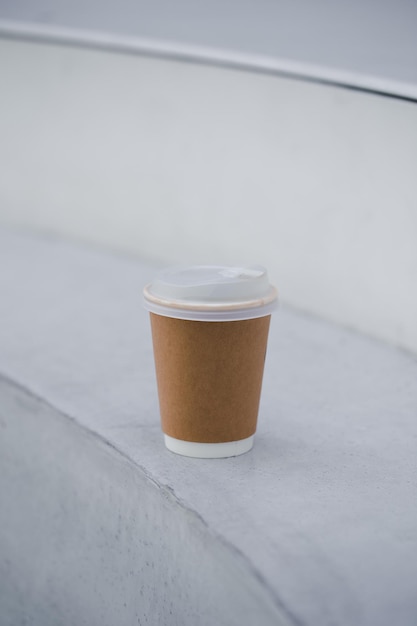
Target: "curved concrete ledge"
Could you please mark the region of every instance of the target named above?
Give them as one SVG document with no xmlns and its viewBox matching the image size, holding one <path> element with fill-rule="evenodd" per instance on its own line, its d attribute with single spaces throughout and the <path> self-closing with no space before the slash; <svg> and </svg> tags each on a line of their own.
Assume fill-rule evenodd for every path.
<svg viewBox="0 0 417 626">
<path fill-rule="evenodd" d="M 122 257 L 96 252 L 55 240 L 4 231 L 0 233 L 0 373 L 0 561 L 2 624 L 75 624 L 257 624 L 414 626 L 416 614 L 417 547 L 416 456 L 417 358 L 335 326 L 281 308 L 272 325 L 258 432 L 253 450 L 242 457 L 220 460 L 197 460 L 180 457 L 166 451 L 160 431 L 147 316 L 141 307 L 141 288 L 155 271 L 153 266 Z"/>
<path fill-rule="evenodd" d="M 185 60 L 295 77 L 351 87 L 404 98 L 417 99 L 416 42 L 413 27 L 417 18 L 416 6 L 409 2 L 385 0 L 376 7 L 372 3 L 355 0 L 345 3 L 301 0 L 296 4 L 288 0 L 245 2 L 230 0 L 227 4 L 216 1 L 198 6 L 188 0 L 178 0 L 174 4 L 168 0 L 158 0 L 154 3 L 138 0 L 133 3 L 128 0 L 110 1 L 105 5 L 97 0 L 57 3 L 52 0 L 23 0 L 0 7 L 0 34 L 83 46 Z"/>
<path fill-rule="evenodd" d="M 145 624 L 189 625 L 196 624 L 298 624 L 289 611 L 251 562 L 232 545 L 214 533 L 197 513 L 178 500 L 170 486 L 157 481 L 140 466 L 99 435 L 79 426 L 75 421 L 9 381 L 0 379 L 0 426 L 1 430 L 0 485 L 1 502 L 0 523 L 1 624 L 28 623 L 41 626 L 84 624 L 120 625 Z"/>
<path fill-rule="evenodd" d="M 413 102 L 417 102 L 417 83 L 412 81 L 408 82 L 386 77 L 340 68 L 282 57 L 277 57 L 197 44 L 136 36 L 131 36 L 85 29 L 67 28 L 61 26 L 0 20 L 0 36 L 6 38 L 43 43 L 47 43 L 96 49 L 105 51 L 202 64 L 272 75 L 339 87 L 359 90 L 363 92 L 392 97 Z"/>
<path fill-rule="evenodd" d="M 255 260 L 267 266 L 275 283 L 282 285 L 281 301 L 389 341 L 404 348 L 417 351 L 417 296 L 415 291 L 417 190 L 417 103 L 280 76 L 171 60 L 0 37 L 0 70 L 3 88 L 0 122 L 0 214 L 3 221 L 89 241 L 172 263 L 251 263 Z"/>
</svg>

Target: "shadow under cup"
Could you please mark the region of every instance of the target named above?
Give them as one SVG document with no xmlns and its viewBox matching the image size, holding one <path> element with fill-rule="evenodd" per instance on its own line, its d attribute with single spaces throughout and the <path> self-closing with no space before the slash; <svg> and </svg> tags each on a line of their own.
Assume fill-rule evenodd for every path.
<svg viewBox="0 0 417 626">
<path fill-rule="evenodd" d="M 208 458 L 234 456 L 246 452 L 252 447 L 257 421 L 270 322 L 270 310 L 276 306 L 276 292 L 273 287 L 273 292 L 269 302 L 262 302 L 259 309 L 259 300 L 240 303 L 240 308 L 234 301 L 227 310 L 224 303 L 224 293 L 217 307 L 212 298 L 205 306 L 210 308 L 209 312 L 205 311 L 201 296 L 197 306 L 194 300 L 190 315 L 207 319 L 182 319 L 185 310 L 172 308 L 172 298 L 164 309 L 159 293 L 157 303 L 146 304 L 150 314 L 162 429 L 164 433 L 167 448 L 182 455 Z M 145 300 L 152 297 L 149 285 L 145 290 Z M 241 316 L 246 319 L 229 319 Z M 184 308 L 184 298 L 180 304 Z"/>
</svg>

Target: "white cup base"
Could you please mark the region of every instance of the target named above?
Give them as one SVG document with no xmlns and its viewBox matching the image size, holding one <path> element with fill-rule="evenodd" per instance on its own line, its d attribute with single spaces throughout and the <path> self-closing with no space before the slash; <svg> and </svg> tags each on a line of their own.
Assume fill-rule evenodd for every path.
<svg viewBox="0 0 417 626">
<path fill-rule="evenodd" d="M 191 442 L 177 439 L 164 434 L 165 444 L 168 450 L 177 454 L 184 456 L 198 458 L 221 458 L 237 456 L 246 453 L 253 447 L 254 435 L 244 439 L 236 441 L 217 443 L 203 443 Z"/>
</svg>

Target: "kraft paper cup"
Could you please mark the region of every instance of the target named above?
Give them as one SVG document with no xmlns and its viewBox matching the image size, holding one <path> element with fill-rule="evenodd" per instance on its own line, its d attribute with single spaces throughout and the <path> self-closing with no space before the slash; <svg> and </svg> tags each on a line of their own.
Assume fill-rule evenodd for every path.
<svg viewBox="0 0 417 626">
<path fill-rule="evenodd" d="M 162 272 L 144 290 L 145 306 L 150 314 L 162 428 L 167 449 L 182 455 L 203 458 L 216 458 L 240 455 L 251 449 L 256 429 L 271 312 L 277 307 L 277 291 L 269 284 L 265 268 L 257 266 L 248 268 L 213 266 L 192 266 L 168 269 Z"/>
</svg>

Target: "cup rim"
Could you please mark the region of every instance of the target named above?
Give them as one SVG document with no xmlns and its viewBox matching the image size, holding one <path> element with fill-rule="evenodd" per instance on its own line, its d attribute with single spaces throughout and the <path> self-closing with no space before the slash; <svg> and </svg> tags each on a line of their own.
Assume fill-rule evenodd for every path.
<svg viewBox="0 0 417 626">
<path fill-rule="evenodd" d="M 269 315 L 278 307 L 278 293 L 277 288 L 271 285 L 267 294 L 261 298 L 253 300 L 230 302 L 225 303 L 219 302 L 201 303 L 189 301 L 168 300 L 155 296 L 150 290 L 151 282 L 143 289 L 144 307 L 150 312 L 163 316 L 186 320 L 205 321 L 232 321 L 237 320 L 252 319 Z"/>
</svg>

